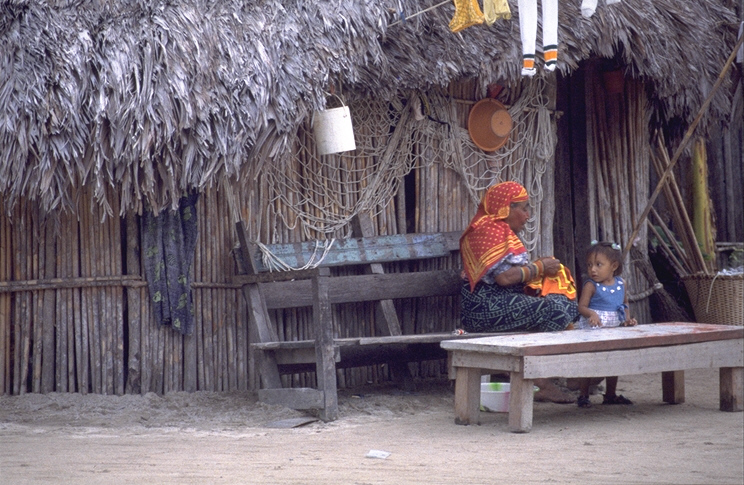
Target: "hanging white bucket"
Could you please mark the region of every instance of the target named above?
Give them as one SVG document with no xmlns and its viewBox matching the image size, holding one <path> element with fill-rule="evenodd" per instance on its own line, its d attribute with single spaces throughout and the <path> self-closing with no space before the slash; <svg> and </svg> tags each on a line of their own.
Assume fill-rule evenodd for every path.
<svg viewBox="0 0 744 485">
<path fill-rule="evenodd" d="M 348 151 L 356 149 L 352 123 L 350 113 L 348 106 L 343 105 L 343 100 L 339 97 L 342 103 L 341 107 L 329 109 L 321 111 L 316 111 L 313 116 L 312 126 L 314 133 L 316 144 L 317 154 L 324 155 Z"/>
</svg>

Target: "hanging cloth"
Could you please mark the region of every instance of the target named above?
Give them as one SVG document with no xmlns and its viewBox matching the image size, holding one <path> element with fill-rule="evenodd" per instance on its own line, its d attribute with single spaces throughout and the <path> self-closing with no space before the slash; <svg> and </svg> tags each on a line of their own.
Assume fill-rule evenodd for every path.
<svg viewBox="0 0 744 485">
<path fill-rule="evenodd" d="M 455 14 L 450 22 L 449 27 L 452 33 L 456 33 L 466 28 L 484 23 L 484 16 L 478 4 L 477 0 L 454 0 L 455 10 Z"/>
<path fill-rule="evenodd" d="M 534 76 L 536 72 L 535 65 L 535 50 L 538 19 L 537 10 L 537 0 L 519 0 L 518 7 L 523 56 L 522 75 L 530 77 Z M 541 0 L 542 6 L 542 30 L 544 61 L 544 70 L 551 71 L 556 69 L 558 50 L 557 52 L 558 12 L 558 0 Z"/>
<path fill-rule="evenodd" d="M 498 20 L 502 19 L 507 20 L 511 19 L 511 12 L 507 0 L 484 0 L 484 16 L 486 24 L 490 26 Z"/>
<path fill-rule="evenodd" d="M 193 330 L 193 316 L 191 286 L 192 279 L 191 268 L 194 256 L 198 231 L 196 207 L 198 192 L 192 192 L 181 198 L 177 211 L 164 210 L 157 215 L 147 209 L 141 218 L 141 228 L 144 272 L 147 279 L 151 305 L 155 320 L 161 325 L 167 325 L 185 335 L 191 334 Z"/>
</svg>

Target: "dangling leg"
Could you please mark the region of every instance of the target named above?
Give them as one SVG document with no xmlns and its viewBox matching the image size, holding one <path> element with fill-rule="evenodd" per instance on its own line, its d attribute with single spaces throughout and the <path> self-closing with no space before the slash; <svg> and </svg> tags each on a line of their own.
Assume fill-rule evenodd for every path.
<svg viewBox="0 0 744 485">
<path fill-rule="evenodd" d="M 520 32 L 522 44 L 523 60 L 521 75 L 531 77 L 536 73 L 534 62 L 535 58 L 536 32 L 537 30 L 537 0 L 519 0 L 518 5 L 519 10 Z"/>
<path fill-rule="evenodd" d="M 597 0 L 583 0 L 581 4 L 581 12 L 584 17 L 588 18 L 592 17 L 596 10 L 597 4 Z"/>
<path fill-rule="evenodd" d="M 542 29 L 544 53 L 545 68 L 548 72 L 555 70 L 557 61 L 557 47 L 558 41 L 557 37 L 558 27 L 558 0 L 542 0 Z"/>
</svg>

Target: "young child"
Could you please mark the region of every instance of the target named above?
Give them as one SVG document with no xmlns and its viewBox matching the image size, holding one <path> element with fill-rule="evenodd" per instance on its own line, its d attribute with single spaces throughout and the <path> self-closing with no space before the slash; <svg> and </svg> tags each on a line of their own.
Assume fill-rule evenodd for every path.
<svg viewBox="0 0 744 485">
<path fill-rule="evenodd" d="M 580 318 L 576 325 L 576 329 L 625 326 L 636 326 L 636 319 L 630 317 L 628 310 L 628 301 L 623 279 L 618 276 L 622 271 L 622 255 L 620 246 L 615 243 L 593 241 L 591 246 L 587 253 L 587 272 L 590 279 L 584 284 L 578 305 Z M 630 400 L 616 393 L 618 376 L 608 376 L 606 380 L 606 392 L 604 396 L 603 404 L 633 404 Z M 580 395 L 577 402 L 579 407 L 587 408 L 591 406 L 589 395 L 590 379 L 581 379 L 580 388 Z"/>
</svg>

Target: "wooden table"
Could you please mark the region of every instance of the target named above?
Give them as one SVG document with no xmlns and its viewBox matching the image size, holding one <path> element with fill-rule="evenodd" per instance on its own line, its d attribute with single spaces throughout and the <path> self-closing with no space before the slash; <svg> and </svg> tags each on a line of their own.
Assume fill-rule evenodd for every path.
<svg viewBox="0 0 744 485">
<path fill-rule="evenodd" d="M 440 345 L 449 352 L 451 363 L 455 370 L 455 424 L 479 424 L 481 375 L 495 371 L 509 372 L 511 380 L 508 423 L 512 432 L 529 432 L 532 426 L 533 412 L 533 380 L 539 378 L 562 377 L 599 377 L 661 372 L 663 401 L 669 403 L 684 403 L 684 369 L 720 368 L 720 410 L 725 411 L 742 411 L 744 382 L 744 327 L 690 323 L 659 323 L 646 325 L 590 330 L 574 330 L 546 333 L 525 333 L 460 340 L 445 340 Z"/>
</svg>

